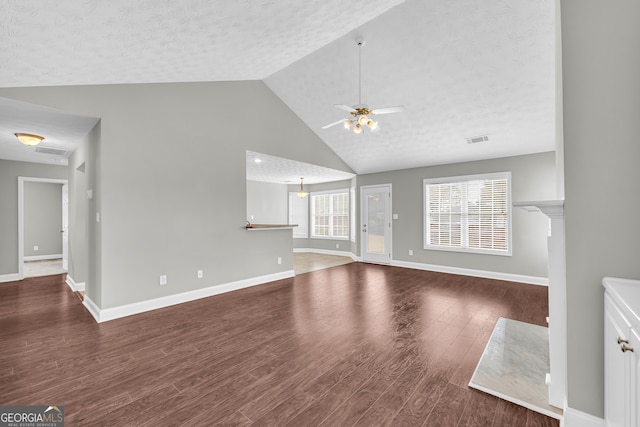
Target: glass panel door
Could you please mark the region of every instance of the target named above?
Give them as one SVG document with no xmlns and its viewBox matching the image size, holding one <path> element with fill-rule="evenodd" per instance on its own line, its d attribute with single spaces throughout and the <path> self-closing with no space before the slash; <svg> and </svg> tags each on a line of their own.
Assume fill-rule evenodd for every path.
<svg viewBox="0 0 640 427">
<path fill-rule="evenodd" d="M 390 195 L 391 189 L 389 184 L 384 186 L 366 187 L 362 187 L 362 204 L 363 210 L 362 223 L 363 261 L 367 262 L 384 263 L 390 263 L 391 259 L 390 248 L 391 229 L 390 206 Z"/>
</svg>

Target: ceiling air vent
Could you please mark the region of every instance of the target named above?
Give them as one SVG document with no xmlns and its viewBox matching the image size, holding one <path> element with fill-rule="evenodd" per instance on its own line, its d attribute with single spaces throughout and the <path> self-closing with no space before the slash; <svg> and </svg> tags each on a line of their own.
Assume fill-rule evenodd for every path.
<svg viewBox="0 0 640 427">
<path fill-rule="evenodd" d="M 68 152 L 65 150 L 53 148 L 39 146 L 37 147 L 36 148 L 36 152 L 61 156 L 65 156 Z"/>
<path fill-rule="evenodd" d="M 469 144 L 474 144 L 482 142 L 488 141 L 488 136 L 486 135 L 482 136 L 481 136 L 466 138 L 466 142 Z"/>
</svg>

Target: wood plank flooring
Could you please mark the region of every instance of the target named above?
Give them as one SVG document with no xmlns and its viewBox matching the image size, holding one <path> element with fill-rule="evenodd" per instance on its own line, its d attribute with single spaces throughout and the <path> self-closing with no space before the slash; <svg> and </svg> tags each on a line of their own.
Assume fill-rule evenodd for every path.
<svg viewBox="0 0 640 427">
<path fill-rule="evenodd" d="M 543 325 L 547 311 L 545 287 L 359 263 L 352 263 L 97 325 L 64 282 L 64 275 L 34 278 L 0 285 L 0 405 L 63 405 L 67 426 L 214 426 L 315 426 L 558 426 L 558 421 L 466 387 L 497 319 L 503 317 Z"/>
</svg>

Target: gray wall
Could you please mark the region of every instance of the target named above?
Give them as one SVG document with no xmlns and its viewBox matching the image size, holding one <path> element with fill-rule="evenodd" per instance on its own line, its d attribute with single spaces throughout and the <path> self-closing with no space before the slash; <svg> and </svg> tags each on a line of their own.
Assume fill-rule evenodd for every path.
<svg viewBox="0 0 640 427">
<path fill-rule="evenodd" d="M 24 182 L 24 208 L 23 213 L 24 223 L 24 257 L 35 256 L 58 255 L 62 254 L 62 235 L 60 231 L 62 227 L 62 184 L 35 182 Z M 34 250 L 34 246 L 38 246 L 38 250 Z"/>
<path fill-rule="evenodd" d="M 95 150 L 97 175 L 95 207 L 101 218 L 97 235 L 96 256 L 100 264 L 94 269 L 101 297 L 89 296 L 103 309 L 205 287 L 285 271 L 292 270 L 292 231 L 288 230 L 249 232 L 244 229 L 246 213 L 246 149 L 350 172 L 350 168 L 340 159 L 261 82 L 233 82 L 49 87 L 0 89 L 0 96 L 52 107 L 71 112 L 101 118 L 99 148 Z M 160 274 L 168 275 L 168 284 L 160 287 L 157 279 Z M 196 279 L 197 269 L 204 269 L 204 279 Z M 277 265 L 277 257 L 282 257 L 282 265 Z M 253 117 L 249 125 L 245 117 Z"/>
<path fill-rule="evenodd" d="M 331 239 L 305 238 L 295 238 L 293 241 L 294 248 L 301 249 L 313 249 L 337 251 L 345 252 L 345 255 L 352 253 L 352 242 L 343 240 Z M 312 192 L 324 191 L 341 189 L 345 189 L 349 190 L 352 185 L 351 179 L 348 181 L 339 181 L 319 184 L 305 185 L 305 191 Z M 289 185 L 288 191 L 299 191 L 299 185 Z M 311 219 L 309 216 L 309 234 L 311 234 Z M 309 215 L 311 215 L 311 207 L 309 207 Z M 308 203 L 310 199 L 308 195 L 307 199 Z M 356 211 L 356 216 L 359 214 Z"/>
<path fill-rule="evenodd" d="M 561 0 L 563 68 L 566 248 L 567 294 L 568 406 L 599 417 L 604 416 L 603 355 L 603 289 L 601 283 L 604 276 L 640 279 L 640 229 L 637 224 L 640 210 L 640 78 L 640 2 L 625 0 Z"/>
<path fill-rule="evenodd" d="M 358 186 L 391 183 L 392 187 L 392 212 L 398 214 L 398 219 L 393 221 L 393 251 L 392 256 L 394 260 L 463 268 L 540 277 L 547 277 L 547 252 L 546 239 L 549 223 L 543 215 L 534 215 L 519 209 L 512 208 L 512 233 L 513 255 L 509 257 L 490 255 L 428 250 L 424 250 L 423 201 L 423 179 L 430 178 L 510 171 L 512 175 L 512 202 L 554 199 L 556 190 L 555 183 L 555 161 L 553 152 L 537 154 L 404 170 L 358 176 Z M 413 256 L 408 255 L 409 249 L 413 250 Z"/>
<path fill-rule="evenodd" d="M 95 216 L 101 193 L 97 184 L 97 162 L 96 158 L 100 145 L 100 123 L 98 123 L 82 141 L 69 159 L 68 175 L 69 191 L 69 238 L 68 275 L 77 283 L 84 283 L 86 294 L 93 301 L 99 304 L 101 300 L 100 278 L 100 251 L 98 243 L 100 238 L 100 223 L 96 223 Z M 87 197 L 90 190 L 92 194 L 91 200 Z"/>
<path fill-rule="evenodd" d="M 247 180 L 247 215 L 246 217 L 248 222 L 260 224 L 286 224 L 288 221 L 288 213 L 287 209 L 288 201 L 288 186 L 284 184 L 262 182 Z"/>
<path fill-rule="evenodd" d="M 0 199 L 2 203 L 0 209 L 0 276 L 10 274 L 18 274 L 18 268 L 18 180 L 18 176 L 44 178 L 67 179 L 67 168 L 63 166 L 50 165 L 4 160 L 0 159 Z"/>
</svg>

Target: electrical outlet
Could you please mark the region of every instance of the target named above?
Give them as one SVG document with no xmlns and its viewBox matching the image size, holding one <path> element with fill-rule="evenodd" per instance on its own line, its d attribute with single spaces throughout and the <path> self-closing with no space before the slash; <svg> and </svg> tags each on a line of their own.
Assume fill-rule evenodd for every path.
<svg viewBox="0 0 640 427">
<path fill-rule="evenodd" d="M 280 257 L 277 258 L 277 263 L 280 264 L 282 264 L 282 258 Z"/>
<path fill-rule="evenodd" d="M 413 256 L 413 250 L 409 250 L 408 252 L 409 256 Z"/>
<path fill-rule="evenodd" d="M 162 285 L 166 285 L 167 283 L 167 276 L 165 275 L 160 275 L 159 278 L 159 284 Z"/>
<path fill-rule="evenodd" d="M 203 278 L 203 270 L 198 270 L 197 273 L 197 278 L 199 279 Z"/>
<path fill-rule="evenodd" d="M 33 247 L 34 252 L 35 251 L 38 251 L 39 249 L 39 245 L 38 247 L 37 245 Z"/>
<path fill-rule="evenodd" d="M 400 217 L 399 216 L 397 213 L 394 213 L 392 216 L 393 219 L 396 220 Z"/>
<path fill-rule="evenodd" d="M 340 246 L 339 243 L 336 243 L 336 247 L 338 250 Z"/>
</svg>

